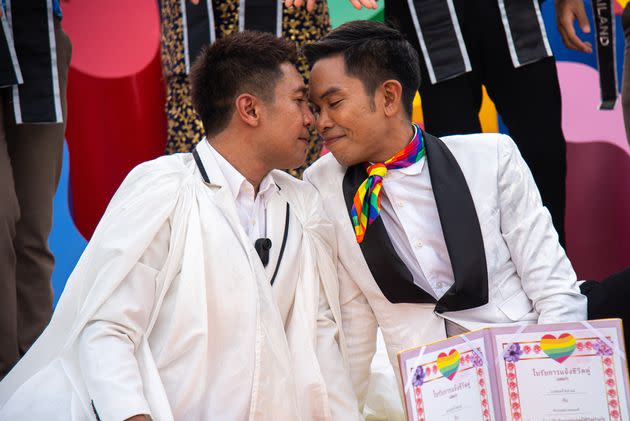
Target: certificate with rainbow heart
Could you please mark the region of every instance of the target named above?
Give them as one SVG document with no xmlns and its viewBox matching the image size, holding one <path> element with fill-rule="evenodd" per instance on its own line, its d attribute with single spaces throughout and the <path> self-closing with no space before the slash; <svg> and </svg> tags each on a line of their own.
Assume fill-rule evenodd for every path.
<svg viewBox="0 0 630 421">
<path fill-rule="evenodd" d="M 517 325 L 484 329 L 453 337 L 446 340 L 402 351 L 398 355 L 408 421 L 475 421 L 505 420 L 564 421 L 583 420 L 630 421 L 628 372 L 620 319 L 538 325 Z"/>
<path fill-rule="evenodd" d="M 502 411 L 502 419 L 511 420 L 615 420 L 629 420 L 629 402 L 627 369 L 620 320 L 602 320 L 583 323 L 567 323 L 490 329 L 497 363 L 496 376 Z"/>
<path fill-rule="evenodd" d="M 490 370 L 487 356 L 492 350 L 485 331 L 476 331 L 463 337 L 459 336 L 425 346 L 402 351 L 398 356 L 404 385 L 407 417 L 411 421 L 445 420 L 450 421 L 496 421 Z"/>
</svg>

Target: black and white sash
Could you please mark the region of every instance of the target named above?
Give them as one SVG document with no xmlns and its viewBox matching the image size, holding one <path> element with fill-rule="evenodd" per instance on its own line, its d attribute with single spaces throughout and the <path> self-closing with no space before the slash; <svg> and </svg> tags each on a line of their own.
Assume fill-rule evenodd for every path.
<svg viewBox="0 0 630 421">
<path fill-rule="evenodd" d="M 415 28 L 421 50 L 426 66 L 432 84 L 458 76 L 472 70 L 471 64 L 453 2 L 453 0 L 407 0 L 410 14 Z"/>
<path fill-rule="evenodd" d="M 12 33 L 10 29 L 5 15 L 3 14 L 0 18 L 1 29 L 0 34 L 0 88 L 23 83 L 23 80 L 15 49 Z"/>
<path fill-rule="evenodd" d="M 546 31 L 539 4 L 539 0 L 498 0 L 498 3 L 512 61 L 513 65 L 517 68 L 537 61 L 543 58 L 552 56 L 551 48 L 547 36 Z"/>
<path fill-rule="evenodd" d="M 190 66 L 199 53 L 203 46 L 214 42 L 217 36 L 216 32 L 215 11 L 211 0 L 202 0 L 196 5 L 189 0 L 180 0 L 180 5 L 184 22 L 183 29 L 185 52 L 186 73 L 190 73 Z M 282 22 L 283 0 L 239 0 L 239 6 L 238 27 L 239 31 L 248 30 L 254 30 L 273 33 L 277 36 L 282 36 Z"/>
<path fill-rule="evenodd" d="M 248 30 L 253 30 L 272 33 L 279 37 L 282 36 L 282 24 L 283 0 L 240 0 L 239 19 L 239 31 Z"/>
<path fill-rule="evenodd" d="M 469 56 L 465 44 L 453 0 L 407 0 L 409 9 L 429 76 L 432 84 L 453 78 L 472 70 Z M 497 0 L 513 65 L 519 67 L 552 55 L 538 0 Z"/>
<path fill-rule="evenodd" d="M 199 53 L 204 45 L 215 42 L 216 34 L 214 14 L 212 0 L 199 0 L 198 4 L 194 4 L 189 0 L 180 0 L 180 5 L 183 23 L 183 34 L 186 72 L 188 75 L 192 63 Z"/>
<path fill-rule="evenodd" d="M 13 77 L 17 82 L 13 84 L 12 93 L 16 124 L 29 123 L 61 123 L 63 118 L 62 113 L 57 63 L 55 32 L 53 19 L 52 0 L 6 0 L 6 25 L 3 17 L 2 27 L 3 44 L 0 48 L 0 53 L 6 54 L 3 57 L 2 73 L 3 85 Z M 4 62 L 7 52 L 12 61 L 11 67 Z M 3 72 L 10 68 L 7 74 Z"/>
<path fill-rule="evenodd" d="M 616 67 L 615 28 L 616 23 L 614 18 L 612 0 L 592 0 L 593 15 L 596 29 L 595 40 L 599 75 L 601 102 L 599 109 L 608 110 L 613 109 L 618 95 L 618 87 Z"/>
</svg>

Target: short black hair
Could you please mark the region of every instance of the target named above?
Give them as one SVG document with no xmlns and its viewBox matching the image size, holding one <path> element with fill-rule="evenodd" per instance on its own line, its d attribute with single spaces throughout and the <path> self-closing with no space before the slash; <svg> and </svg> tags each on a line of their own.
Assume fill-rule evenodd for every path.
<svg viewBox="0 0 630 421">
<path fill-rule="evenodd" d="M 282 76 L 281 64 L 288 62 L 295 65 L 297 61 L 297 51 L 295 45 L 286 39 L 276 37 L 272 34 L 254 31 L 244 31 L 229 35 L 204 48 L 196 59 L 191 69 L 190 75 L 192 103 L 203 124 L 207 136 L 217 134 L 227 127 L 234 112 L 234 100 L 240 95 L 247 92 L 260 97 L 265 101 L 274 101 L 274 92 L 276 83 Z"/>
<path fill-rule="evenodd" d="M 418 53 L 399 31 L 382 23 L 367 21 L 352 21 L 342 25 L 329 33 L 319 41 L 304 47 L 304 53 L 311 67 L 319 60 L 338 54 L 343 54 L 347 73 L 360 79 L 369 95 L 374 95 L 376 89 L 383 82 L 389 79 L 394 79 L 400 82 L 403 89 L 402 100 L 405 111 L 411 117 L 413 105 L 413 100 L 420 84 L 420 70 Z"/>
</svg>

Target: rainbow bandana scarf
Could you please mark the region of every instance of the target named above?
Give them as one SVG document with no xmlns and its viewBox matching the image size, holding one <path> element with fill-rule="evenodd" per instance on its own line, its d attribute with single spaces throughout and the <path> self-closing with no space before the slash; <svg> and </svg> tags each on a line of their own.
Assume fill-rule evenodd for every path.
<svg viewBox="0 0 630 421">
<path fill-rule="evenodd" d="M 399 169 L 408 167 L 417 162 L 425 155 L 425 148 L 422 133 L 418 126 L 413 123 L 414 131 L 414 136 L 410 143 L 402 150 L 389 159 L 382 163 L 375 163 L 367 167 L 367 171 L 368 177 L 359 187 L 354 197 L 351 212 L 351 217 L 355 232 L 356 237 L 358 244 L 362 243 L 367 228 L 379 215 L 381 207 L 380 196 L 382 185 L 382 181 L 389 169 Z"/>
</svg>

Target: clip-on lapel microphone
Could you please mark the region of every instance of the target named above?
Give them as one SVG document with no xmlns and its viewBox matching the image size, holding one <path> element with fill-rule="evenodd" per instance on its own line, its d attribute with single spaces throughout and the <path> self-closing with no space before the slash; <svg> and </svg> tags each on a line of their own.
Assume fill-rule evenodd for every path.
<svg viewBox="0 0 630 421">
<path fill-rule="evenodd" d="M 266 238 L 260 238 L 255 241 L 254 247 L 256 251 L 260 258 L 264 267 L 266 267 L 269 261 L 269 251 L 272 247 L 272 243 L 270 239 Z"/>
</svg>

